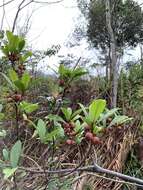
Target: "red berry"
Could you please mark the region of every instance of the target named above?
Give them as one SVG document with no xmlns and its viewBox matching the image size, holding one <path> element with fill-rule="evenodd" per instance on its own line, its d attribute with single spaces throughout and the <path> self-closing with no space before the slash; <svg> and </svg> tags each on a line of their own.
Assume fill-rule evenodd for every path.
<svg viewBox="0 0 143 190">
<path fill-rule="evenodd" d="M 66 128 L 65 131 L 65 132 L 70 133 L 71 131 L 71 129 L 70 128 Z"/>
<path fill-rule="evenodd" d="M 23 100 L 22 99 L 22 95 L 20 94 L 16 94 L 12 96 L 13 100 L 16 102 Z"/>
<path fill-rule="evenodd" d="M 62 78 L 60 81 L 59 79 L 59 84 L 60 86 L 64 86 L 65 82 Z"/>
<path fill-rule="evenodd" d="M 75 141 L 70 139 L 68 139 L 67 141 L 66 139 L 66 144 L 70 145 L 74 145 L 75 143 Z"/>
<path fill-rule="evenodd" d="M 71 140 L 69 138 L 67 141 L 66 139 L 66 144 L 71 145 Z"/>
<path fill-rule="evenodd" d="M 87 132 L 85 135 L 85 138 L 89 140 L 92 140 L 93 138 L 93 134 L 91 132 Z"/>
<path fill-rule="evenodd" d="M 96 145 L 101 144 L 101 142 L 99 138 L 97 137 L 93 137 L 92 141 L 94 145 L 95 144 Z"/>
<path fill-rule="evenodd" d="M 76 143 L 73 139 L 71 143 L 73 145 L 75 145 Z"/>
</svg>

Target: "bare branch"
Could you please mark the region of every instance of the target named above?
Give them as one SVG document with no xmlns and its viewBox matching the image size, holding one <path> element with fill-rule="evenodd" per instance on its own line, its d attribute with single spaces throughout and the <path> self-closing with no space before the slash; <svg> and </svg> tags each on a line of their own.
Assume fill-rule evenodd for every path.
<svg viewBox="0 0 143 190">
<path fill-rule="evenodd" d="M 16 0 L 11 0 L 1 5 L 0 4 L 0 8 L 11 3 L 15 1 Z"/>
<path fill-rule="evenodd" d="M 60 3 L 65 0 L 60 0 L 51 2 L 41 1 L 33 0 L 34 3 L 45 4 L 49 4 L 47 5 Z"/>
<path fill-rule="evenodd" d="M 34 1 L 32 0 L 28 3 L 22 7 L 23 3 L 24 5 L 25 0 L 22 0 L 22 1 L 19 5 L 15 16 L 12 28 L 12 32 L 14 32 L 16 25 L 16 24 L 20 11 Z"/>
<path fill-rule="evenodd" d="M 5 8 L 4 7 L 5 7 L 4 3 L 5 5 L 5 0 L 3 0 L 3 12 L 1 23 L 0 31 L 2 31 L 4 21 L 5 13 Z"/>
</svg>

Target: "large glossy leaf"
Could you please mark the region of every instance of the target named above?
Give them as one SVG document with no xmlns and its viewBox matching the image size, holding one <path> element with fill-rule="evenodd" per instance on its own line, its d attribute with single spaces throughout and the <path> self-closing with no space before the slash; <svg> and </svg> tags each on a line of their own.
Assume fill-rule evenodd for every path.
<svg viewBox="0 0 143 190">
<path fill-rule="evenodd" d="M 10 152 L 10 162 L 12 167 L 15 168 L 19 165 L 18 164 L 22 150 L 22 144 L 20 140 L 18 140 L 13 146 Z"/>
<path fill-rule="evenodd" d="M 94 100 L 89 107 L 89 121 L 90 119 L 93 123 L 94 122 L 98 119 L 100 115 L 104 110 L 106 105 L 106 101 L 101 99 L 97 99 L 99 100 Z"/>
</svg>

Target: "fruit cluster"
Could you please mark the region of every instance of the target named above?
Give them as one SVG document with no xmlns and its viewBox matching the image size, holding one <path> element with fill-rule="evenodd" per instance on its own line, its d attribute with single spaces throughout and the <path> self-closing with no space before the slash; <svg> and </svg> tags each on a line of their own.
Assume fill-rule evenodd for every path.
<svg viewBox="0 0 143 190">
<path fill-rule="evenodd" d="M 15 93 L 15 94 L 8 96 L 7 99 L 8 102 L 17 102 L 15 103 L 22 101 L 22 99 L 23 99 L 21 94 L 19 94 Z"/>
<path fill-rule="evenodd" d="M 74 125 L 71 123 L 65 123 L 63 127 L 64 127 L 64 131 L 65 133 L 68 137 L 67 141 L 66 139 L 66 144 L 71 145 L 77 144 L 76 143 L 75 141 L 74 138 L 76 134 L 76 132 L 74 130 Z"/>
<path fill-rule="evenodd" d="M 11 53 L 8 55 L 8 59 L 13 63 L 19 60 L 19 56 L 15 53 Z"/>
<path fill-rule="evenodd" d="M 91 130 L 91 127 L 90 126 L 86 126 L 85 129 L 85 136 L 86 140 L 90 141 L 92 144 L 97 145 L 101 144 L 101 142 L 100 138 L 95 135 Z"/>
</svg>

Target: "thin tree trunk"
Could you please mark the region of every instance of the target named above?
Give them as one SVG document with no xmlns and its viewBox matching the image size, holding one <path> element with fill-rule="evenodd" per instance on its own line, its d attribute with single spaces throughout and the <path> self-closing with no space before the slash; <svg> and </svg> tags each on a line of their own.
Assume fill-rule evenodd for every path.
<svg viewBox="0 0 143 190">
<path fill-rule="evenodd" d="M 117 103 L 117 93 L 118 81 L 117 64 L 116 46 L 116 42 L 114 33 L 111 22 L 111 13 L 110 0 L 106 0 L 106 19 L 107 27 L 110 39 L 111 52 L 111 56 L 112 72 L 111 70 L 112 78 L 112 88 L 111 103 L 111 107 L 116 107 Z"/>
</svg>

